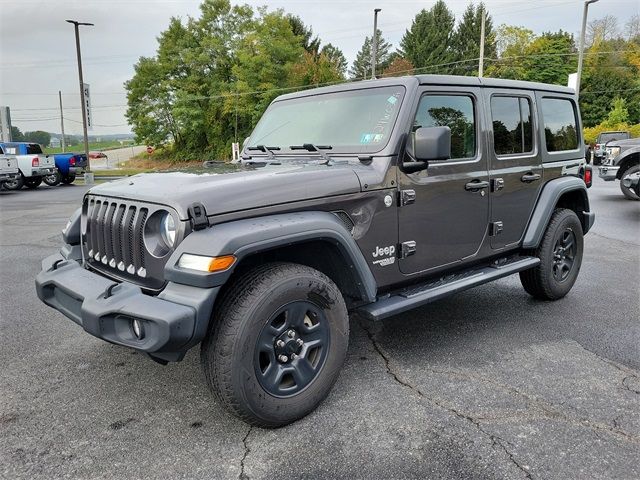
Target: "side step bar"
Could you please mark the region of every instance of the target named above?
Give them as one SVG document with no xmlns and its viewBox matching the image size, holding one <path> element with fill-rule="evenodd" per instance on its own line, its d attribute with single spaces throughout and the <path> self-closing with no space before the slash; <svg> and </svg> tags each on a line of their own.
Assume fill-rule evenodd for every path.
<svg viewBox="0 0 640 480">
<path fill-rule="evenodd" d="M 409 287 L 382 298 L 373 303 L 361 307 L 357 310 L 366 318 L 374 321 L 383 319 L 435 301 L 461 291 L 534 267 L 540 263 L 540 259 L 536 257 L 527 257 L 517 256 L 492 263 L 491 265 L 476 268 L 457 274 L 450 275 L 428 283 Z"/>
</svg>

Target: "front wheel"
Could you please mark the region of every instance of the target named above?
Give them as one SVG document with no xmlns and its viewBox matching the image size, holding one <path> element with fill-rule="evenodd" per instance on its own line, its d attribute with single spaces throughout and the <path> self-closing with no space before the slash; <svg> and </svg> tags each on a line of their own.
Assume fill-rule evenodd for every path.
<svg viewBox="0 0 640 480">
<path fill-rule="evenodd" d="M 349 330 L 348 315 L 344 300 L 337 286 L 325 274 L 306 266 L 288 263 L 272 263 L 254 269 L 237 279 L 224 296 L 213 317 L 213 330 L 202 343 L 201 360 L 208 384 L 216 396 L 227 409 L 249 424 L 264 427 L 277 427 L 286 425 L 309 414 L 327 396 L 338 376 L 347 352 Z"/>
<path fill-rule="evenodd" d="M 58 169 L 55 169 L 54 173 L 50 175 L 44 176 L 43 179 L 44 183 L 52 187 L 56 186 L 61 183 L 62 177 Z"/>
<path fill-rule="evenodd" d="M 621 191 L 626 198 L 632 200 L 640 200 L 640 198 L 635 192 L 632 188 L 626 187 L 621 180 L 620 183 L 620 187 Z M 622 175 L 623 178 L 628 175 L 633 174 L 640 171 L 640 165 L 634 165 L 626 170 Z"/>
<path fill-rule="evenodd" d="M 536 298 L 547 300 L 556 300 L 565 296 L 572 288 L 577 278 L 581 265 L 583 253 L 583 233 L 582 226 L 575 212 L 569 209 L 557 208 L 552 216 L 539 247 L 531 254 L 541 259 L 539 266 L 519 273 L 520 279 L 524 288 L 528 293 Z"/>
</svg>

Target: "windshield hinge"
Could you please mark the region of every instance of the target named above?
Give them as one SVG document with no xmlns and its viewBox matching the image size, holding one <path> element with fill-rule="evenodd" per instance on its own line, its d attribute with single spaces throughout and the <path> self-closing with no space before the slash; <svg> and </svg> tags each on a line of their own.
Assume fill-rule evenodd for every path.
<svg viewBox="0 0 640 480">
<path fill-rule="evenodd" d="M 206 213 L 205 207 L 200 203 L 197 202 L 188 207 L 188 215 L 191 225 L 192 229 L 195 231 L 201 230 L 209 227 L 209 222 Z"/>
</svg>

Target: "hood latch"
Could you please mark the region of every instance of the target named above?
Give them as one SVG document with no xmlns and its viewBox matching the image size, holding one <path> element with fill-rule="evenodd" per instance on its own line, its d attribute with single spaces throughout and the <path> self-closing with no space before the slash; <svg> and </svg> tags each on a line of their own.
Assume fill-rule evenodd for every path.
<svg viewBox="0 0 640 480">
<path fill-rule="evenodd" d="M 195 231 L 201 230 L 209 227 L 209 223 L 208 219 L 204 205 L 197 202 L 188 207 L 188 215 L 192 229 Z"/>
</svg>

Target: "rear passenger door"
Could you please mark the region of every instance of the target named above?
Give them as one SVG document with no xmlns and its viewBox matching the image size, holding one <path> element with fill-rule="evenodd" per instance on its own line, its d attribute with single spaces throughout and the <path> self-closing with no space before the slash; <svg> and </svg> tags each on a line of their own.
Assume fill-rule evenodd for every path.
<svg viewBox="0 0 640 480">
<path fill-rule="evenodd" d="M 490 226 L 491 248 L 497 250 L 517 246 L 521 239 L 543 183 L 541 154 L 536 135 L 537 127 L 536 104 L 534 92 L 515 90 L 485 89 L 485 99 L 489 118 L 487 123 L 490 127 L 489 142 L 489 164 L 491 179 L 490 197 L 491 201 Z"/>
</svg>

